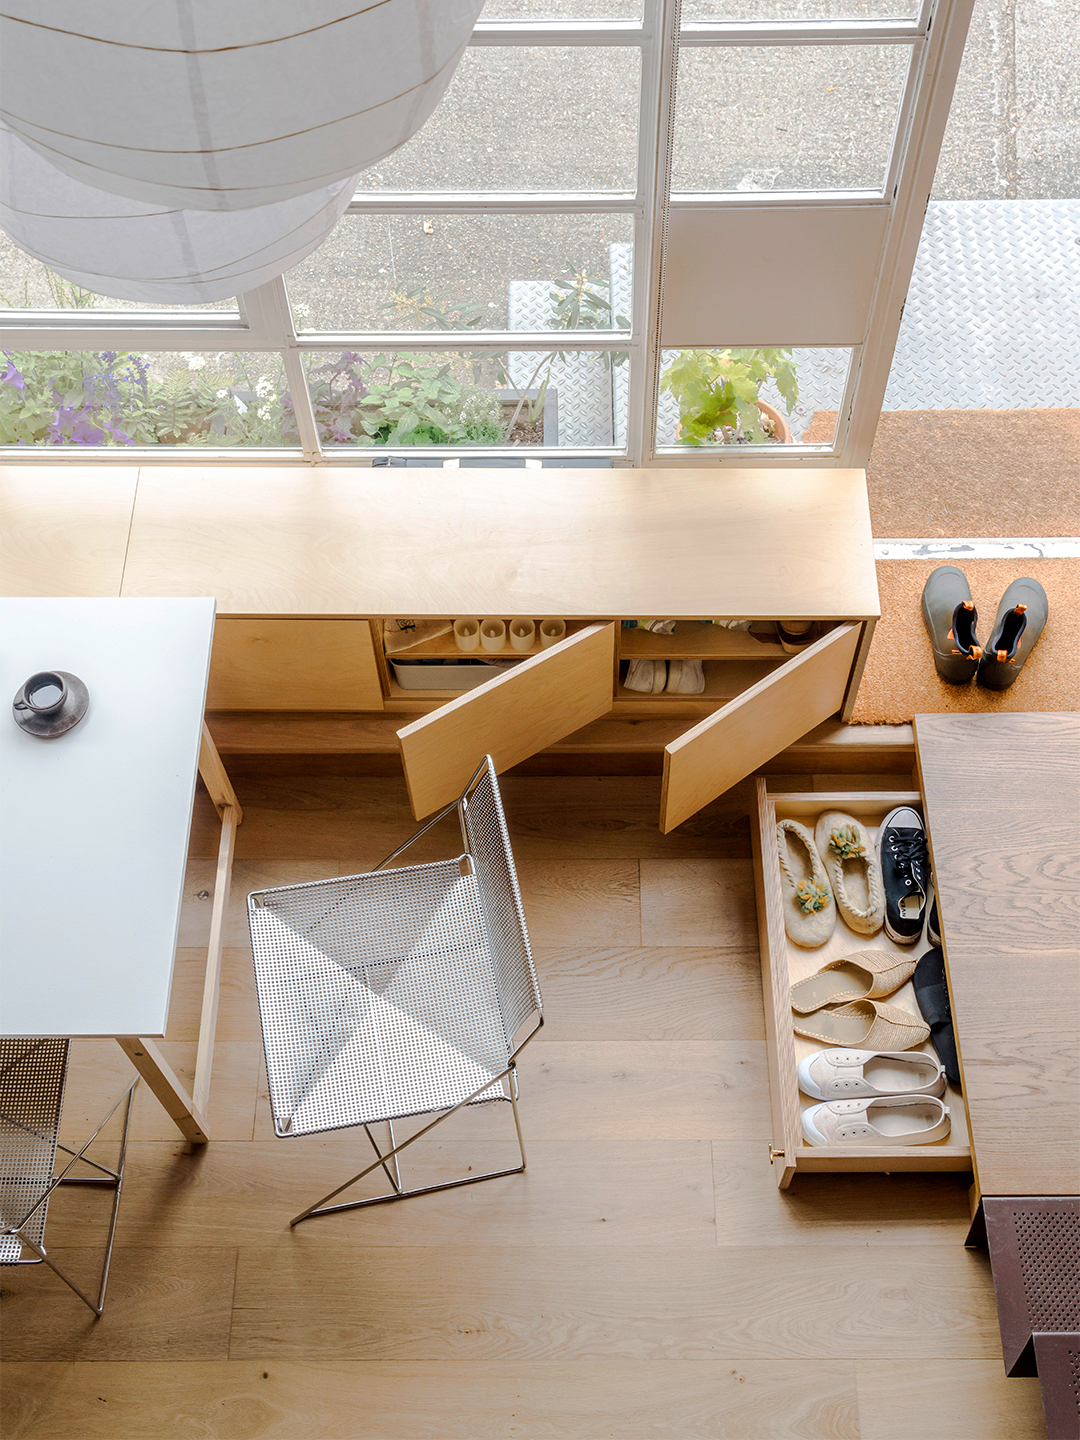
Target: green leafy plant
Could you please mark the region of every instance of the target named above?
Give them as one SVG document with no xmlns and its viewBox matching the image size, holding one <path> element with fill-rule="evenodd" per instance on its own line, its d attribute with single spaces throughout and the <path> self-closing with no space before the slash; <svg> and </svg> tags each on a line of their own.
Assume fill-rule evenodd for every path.
<svg viewBox="0 0 1080 1440">
<path fill-rule="evenodd" d="M 798 399 L 797 369 L 790 349 L 770 348 L 734 348 L 722 350 L 680 350 L 661 375 L 661 390 L 674 395 L 679 405 L 680 443 L 695 445 L 714 443 L 763 443 L 777 438 L 765 430 L 757 401 L 761 385 L 772 379 L 783 398 L 789 415 Z"/>
</svg>

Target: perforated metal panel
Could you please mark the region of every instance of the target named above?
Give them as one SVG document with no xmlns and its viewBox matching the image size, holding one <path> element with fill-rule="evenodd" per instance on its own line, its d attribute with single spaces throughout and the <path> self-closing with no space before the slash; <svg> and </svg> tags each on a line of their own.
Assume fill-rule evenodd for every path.
<svg viewBox="0 0 1080 1440">
<path fill-rule="evenodd" d="M 1005 1365 L 1008 1374 L 1033 1374 L 1035 1365 L 1032 1339 L 1034 1332 L 1080 1332 L 1080 1197 L 983 1197 L 983 1211 L 994 1282 Z"/>
<path fill-rule="evenodd" d="M 0 1231 L 20 1226 L 53 1179 L 60 1117 L 66 1079 L 69 1043 L 66 1039 L 20 1039 L 0 1039 Z M 23 1259 L 24 1247 L 17 1237 L 0 1233 L 0 1264 L 41 1263 L 31 1251 Z M 25 1228 L 27 1234 L 39 1245 L 43 1240 L 48 1204 L 44 1204 Z"/>
<path fill-rule="evenodd" d="M 296 1135 L 414 1115 L 455 1106 L 480 1089 L 476 1103 L 506 1097 L 505 1080 L 483 1087 L 508 1068 L 516 1028 L 541 1006 L 505 823 L 490 770 L 471 793 L 463 818 L 473 855 L 472 870 L 460 858 L 257 892 L 249 896 L 249 919 L 275 1129 L 279 1135 Z"/>
</svg>

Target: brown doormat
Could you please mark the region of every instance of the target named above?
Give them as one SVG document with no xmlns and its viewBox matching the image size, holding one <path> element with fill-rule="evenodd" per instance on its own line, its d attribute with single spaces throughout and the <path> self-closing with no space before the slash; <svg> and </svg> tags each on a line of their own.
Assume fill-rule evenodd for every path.
<svg viewBox="0 0 1080 1440">
<path fill-rule="evenodd" d="M 962 563 L 979 616 L 977 634 L 980 640 L 987 640 L 1002 592 L 1012 580 L 1026 574 L 1040 581 L 1049 599 L 1049 618 L 1041 638 L 1012 686 L 1000 693 L 976 685 L 954 686 L 941 681 L 934 668 L 930 644 L 921 616 L 921 595 L 926 579 L 940 561 L 906 559 L 877 561 L 882 617 L 878 622 L 851 721 L 857 724 L 901 724 L 921 713 L 1004 711 L 1063 711 L 1080 709 L 1080 559 L 973 559 Z"/>
<path fill-rule="evenodd" d="M 882 412 L 866 472 L 873 535 L 882 538 L 1054 537 L 1080 535 L 1080 409 L 1044 409 L 1008 411 L 980 410 Z M 804 440 L 831 439 L 835 425 L 835 412 L 816 412 Z"/>
</svg>

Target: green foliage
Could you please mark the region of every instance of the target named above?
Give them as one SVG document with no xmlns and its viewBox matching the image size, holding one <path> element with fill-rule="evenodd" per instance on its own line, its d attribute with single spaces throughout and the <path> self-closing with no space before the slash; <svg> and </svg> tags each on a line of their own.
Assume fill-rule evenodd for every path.
<svg viewBox="0 0 1080 1440">
<path fill-rule="evenodd" d="M 366 393 L 356 399 L 351 429 L 359 445 L 400 445 L 501 444 L 505 434 L 500 403 L 495 395 L 463 384 L 454 376 L 452 363 L 426 363 L 420 358 L 380 355 L 371 358 L 365 377 Z M 371 375 L 385 369 L 387 379 L 374 381 Z"/>
<path fill-rule="evenodd" d="M 661 389 L 674 395 L 679 405 L 681 443 L 697 445 L 723 442 L 764 443 L 770 438 L 763 429 L 757 399 L 761 385 L 771 378 L 776 384 L 790 414 L 798 399 L 797 369 L 790 349 L 766 348 L 739 348 L 722 350 L 691 350 L 678 352 L 661 376 Z"/>
</svg>

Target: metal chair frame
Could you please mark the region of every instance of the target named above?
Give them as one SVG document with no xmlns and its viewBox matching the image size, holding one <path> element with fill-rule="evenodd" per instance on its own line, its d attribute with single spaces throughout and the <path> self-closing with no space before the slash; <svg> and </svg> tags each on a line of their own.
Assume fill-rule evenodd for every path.
<svg viewBox="0 0 1080 1440">
<path fill-rule="evenodd" d="M 58 1150 L 71 1157 L 64 1169 L 47 1184 L 30 1208 L 16 1221 L 0 1225 L 0 1237 L 14 1238 L 33 1252 L 35 1259 L 20 1258 L 2 1263 L 14 1265 L 44 1263 L 99 1317 L 103 1312 L 112 1255 L 124 1174 L 133 1098 L 139 1079 L 138 1075 L 118 1098 L 102 1121 L 76 1152 L 56 1139 L 66 1080 L 68 1053 L 65 1049 L 55 1108 L 55 1123 L 51 1133 L 29 1127 L 12 1115 L 0 1112 L 0 1122 Z M 45 1250 L 43 1223 L 39 1240 L 27 1232 L 60 1184 L 113 1189 L 113 1198 L 101 1274 L 96 1299 L 92 1299 Z M 117 1166 L 114 1170 L 91 1159 L 85 1154 L 126 1099 L 126 1104 Z M 7 1063 L 0 1074 L 7 1075 L 17 1066 L 28 1062 L 39 1049 L 52 1042 L 41 1039 L 27 1041 L 29 1048 Z M 81 1161 L 101 1173 L 96 1176 L 71 1175 L 71 1170 Z"/>
<path fill-rule="evenodd" d="M 457 813 L 464 849 L 458 860 L 461 875 L 477 876 L 476 851 L 469 833 L 469 806 L 479 787 L 488 781 L 497 819 L 516 928 L 515 938 L 520 944 L 527 968 L 530 1009 L 515 1028 L 505 1067 L 497 1074 L 485 1075 L 482 1083 L 451 1106 L 420 1109 L 364 1121 L 314 1126 L 302 1133 L 314 1133 L 357 1123 L 361 1124 L 376 1156 L 375 1160 L 291 1219 L 290 1228 L 315 1216 L 368 1207 L 523 1173 L 527 1163 L 518 1107 L 517 1061 L 523 1049 L 543 1026 L 542 1002 L 536 981 L 509 839 L 491 757 L 485 757 L 462 793 L 366 875 L 252 893 L 249 897 L 249 916 L 265 902 L 263 897 L 307 890 L 323 885 L 340 885 L 349 880 L 362 880 L 383 870 L 453 812 Z M 404 1188 L 398 1160 L 403 1151 L 469 1104 L 510 1100 L 520 1156 L 519 1165 L 424 1186 Z M 381 1167 L 392 1187 L 388 1192 L 372 1197 L 333 1204 L 328 1203 Z M 437 1111 L 436 1118 L 401 1142 L 394 1135 L 393 1122 L 415 1115 Z M 388 1126 L 389 1147 L 382 1150 L 370 1126 L 383 1123 Z M 270 1050 L 262 987 L 258 988 L 269 1072 Z M 517 1036 L 531 1012 L 537 1021 L 519 1042 Z M 275 1128 L 280 1138 L 290 1138 L 288 1118 L 280 1128 L 275 1114 Z M 257 946 L 254 922 L 252 928 L 253 950 Z M 487 1094 L 496 1084 L 503 1093 Z M 406 871 L 425 867 L 392 867 Z M 257 985 L 259 967 L 256 959 Z"/>
</svg>

